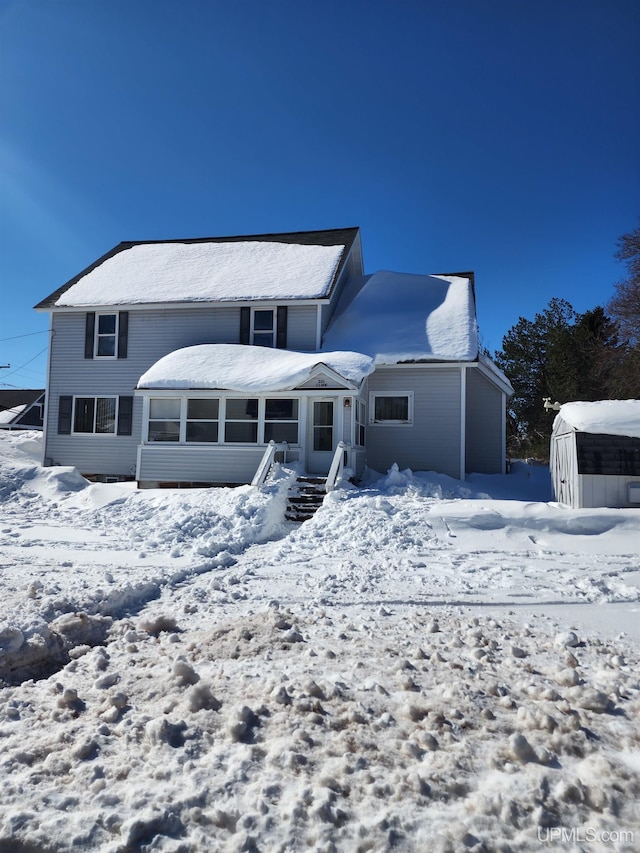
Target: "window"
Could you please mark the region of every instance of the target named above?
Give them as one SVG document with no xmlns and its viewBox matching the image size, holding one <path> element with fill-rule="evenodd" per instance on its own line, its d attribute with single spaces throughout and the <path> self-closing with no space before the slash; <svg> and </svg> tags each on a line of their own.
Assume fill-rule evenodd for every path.
<svg viewBox="0 0 640 853">
<path fill-rule="evenodd" d="M 214 399 L 187 399 L 186 442 L 218 442 L 219 408 L 219 399 Z"/>
<path fill-rule="evenodd" d="M 150 398 L 149 404 L 148 442 L 178 442 L 180 438 L 180 425 L 181 403 L 180 398 Z"/>
<path fill-rule="evenodd" d="M 236 443 L 257 443 L 258 433 L 258 399 L 227 399 L 226 404 L 225 442 Z"/>
<path fill-rule="evenodd" d="M 89 434 L 115 434 L 116 430 L 117 397 L 75 397 L 73 403 L 73 432 Z"/>
<path fill-rule="evenodd" d="M 332 401 L 313 401 L 313 450 L 320 452 L 329 452 L 333 450 L 333 437 L 334 405 Z"/>
<path fill-rule="evenodd" d="M 88 312 L 85 316 L 85 347 L 84 358 L 89 359 L 97 358 L 112 359 L 126 359 L 128 348 L 128 327 L 129 313 L 125 311 L 100 313 Z"/>
<path fill-rule="evenodd" d="M 252 313 L 252 344 L 256 346 L 274 347 L 275 343 L 275 321 L 274 310 L 255 309 Z"/>
<path fill-rule="evenodd" d="M 299 405 L 297 399 L 266 399 L 265 404 L 264 433 L 264 442 L 267 443 L 271 440 L 293 444 L 298 444 L 298 411 Z"/>
<path fill-rule="evenodd" d="M 117 328 L 117 314 L 98 314 L 96 318 L 95 357 L 116 357 Z"/>
<path fill-rule="evenodd" d="M 365 446 L 365 404 L 361 401 L 357 400 L 355 410 L 356 414 L 355 423 L 355 443 L 359 446 Z"/>
<path fill-rule="evenodd" d="M 386 396 L 370 394 L 369 424 L 402 425 L 413 425 L 413 391 L 403 395 Z"/>
</svg>

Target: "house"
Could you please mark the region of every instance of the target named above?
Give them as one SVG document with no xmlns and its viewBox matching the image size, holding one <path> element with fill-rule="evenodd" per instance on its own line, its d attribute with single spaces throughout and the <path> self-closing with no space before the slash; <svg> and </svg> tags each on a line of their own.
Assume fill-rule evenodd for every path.
<svg viewBox="0 0 640 853">
<path fill-rule="evenodd" d="M 574 508 L 601 507 L 640 507 L 640 400 L 573 402 L 561 405 L 553 423 L 550 448 L 550 467 L 554 497 L 559 502 Z"/>
<path fill-rule="evenodd" d="M 45 395 L 44 389 L 2 389 L 0 393 L 0 429 L 42 430 Z"/>
<path fill-rule="evenodd" d="M 478 353 L 473 273 L 429 276 L 381 272 L 365 276 L 359 228 L 216 238 L 121 243 L 36 306 L 52 315 L 44 463 L 74 465 L 86 476 L 99 479 L 136 479 L 141 486 L 250 483 L 270 446 L 311 473 L 325 476 L 339 453 L 356 478 L 367 467 L 384 472 L 394 463 L 417 470 L 436 470 L 464 480 L 467 472 L 504 472 L 505 460 L 505 406 L 512 387 L 491 361 Z"/>
</svg>

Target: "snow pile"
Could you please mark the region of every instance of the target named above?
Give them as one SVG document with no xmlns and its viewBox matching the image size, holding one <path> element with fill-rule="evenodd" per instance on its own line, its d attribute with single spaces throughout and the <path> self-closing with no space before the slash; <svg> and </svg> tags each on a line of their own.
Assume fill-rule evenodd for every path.
<svg viewBox="0 0 640 853">
<path fill-rule="evenodd" d="M 310 378 L 315 368 L 325 365 L 349 382 L 359 385 L 366 376 L 374 370 L 374 363 L 368 356 L 352 352 L 301 353 L 277 349 L 227 344 L 209 344 L 186 347 L 166 355 L 153 365 L 140 379 L 137 388 L 142 389 L 224 389 L 247 393 L 263 393 L 290 390 L 301 385 Z"/>
<path fill-rule="evenodd" d="M 640 400 L 608 400 L 592 402 L 570 402 L 562 405 L 556 418 L 561 419 L 578 431 L 594 434 L 614 435 L 640 438 Z"/>
<path fill-rule="evenodd" d="M 40 436 L 0 436 L 0 472 L 15 485 L 3 499 L 0 641 L 0 850 L 49 852 L 150 850 L 178 852 L 261 850 L 502 850 L 539 851 L 569 832 L 577 849 L 634 851 L 640 834 L 640 645 L 620 632 L 627 622 L 637 633 L 640 590 L 637 554 L 640 514 L 637 510 L 568 510 L 538 499 L 548 485 L 548 472 L 519 464 L 509 477 L 478 477 L 465 484 L 430 473 L 397 470 L 331 493 L 313 519 L 300 526 L 283 523 L 286 490 L 296 471 L 282 468 L 266 488 L 139 492 L 124 484 L 89 484 L 61 469 L 39 469 L 32 457 Z"/>
<path fill-rule="evenodd" d="M 338 305 L 338 312 L 327 331 L 323 345 L 326 350 L 355 350 L 374 357 L 377 364 L 391 364 L 413 360 L 474 361 L 478 354 L 477 329 L 472 285 L 469 279 L 455 276 L 428 276 L 379 271 L 367 278 L 360 289 L 347 304 Z"/>
<path fill-rule="evenodd" d="M 312 245 L 248 240 L 247 241 L 186 243 L 176 242 L 138 244 L 121 250 L 84 275 L 58 298 L 54 305 L 60 307 L 70 307 L 169 302 L 215 301 L 318 298 L 328 295 L 334 275 L 345 247 Z"/>
</svg>

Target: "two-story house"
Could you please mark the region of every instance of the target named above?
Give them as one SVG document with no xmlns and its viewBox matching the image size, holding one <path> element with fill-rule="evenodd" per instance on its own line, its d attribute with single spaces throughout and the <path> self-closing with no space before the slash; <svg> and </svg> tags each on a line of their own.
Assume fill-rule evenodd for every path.
<svg viewBox="0 0 640 853">
<path fill-rule="evenodd" d="M 467 472 L 503 472 L 505 463 L 505 403 L 512 387 L 494 365 L 478 353 L 473 274 L 413 275 L 382 272 L 364 276 L 359 228 L 233 237 L 121 243 L 35 307 L 52 314 L 45 433 L 45 464 L 75 465 L 85 476 L 100 479 L 136 479 L 140 485 L 250 483 L 270 440 L 286 448 L 288 460 L 297 460 L 309 473 L 326 474 L 340 441 L 344 442 L 348 465 L 358 477 L 366 466 L 384 472 L 394 463 L 417 470 L 436 470 L 464 480 Z"/>
</svg>

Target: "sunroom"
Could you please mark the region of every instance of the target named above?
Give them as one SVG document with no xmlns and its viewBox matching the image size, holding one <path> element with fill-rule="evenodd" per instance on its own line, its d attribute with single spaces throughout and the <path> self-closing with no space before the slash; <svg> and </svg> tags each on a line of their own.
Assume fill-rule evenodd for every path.
<svg viewBox="0 0 640 853">
<path fill-rule="evenodd" d="M 298 353 L 267 348 L 237 345 L 200 345 L 179 350 L 164 357 L 140 378 L 135 393 L 143 398 L 142 440 L 138 448 L 136 478 L 141 487 L 250 483 L 271 442 L 275 444 L 279 461 L 298 462 L 307 473 L 327 474 L 340 441 L 347 447 L 347 466 L 358 472 L 364 468 L 365 378 L 373 369 L 373 359 L 357 353 Z"/>
</svg>

